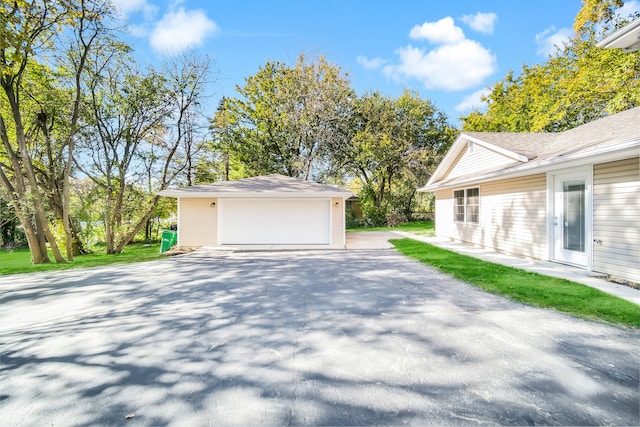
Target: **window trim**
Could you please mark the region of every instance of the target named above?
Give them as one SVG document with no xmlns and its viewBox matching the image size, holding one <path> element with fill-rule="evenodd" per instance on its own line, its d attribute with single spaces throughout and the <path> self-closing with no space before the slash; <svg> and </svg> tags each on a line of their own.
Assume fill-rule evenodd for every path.
<svg viewBox="0 0 640 427">
<path fill-rule="evenodd" d="M 453 203 L 453 219 L 454 223 L 463 224 L 472 224 L 476 225 L 480 224 L 480 213 L 481 199 L 480 186 L 475 186 L 471 187 L 468 187 L 453 189 L 452 195 Z M 478 221 L 473 222 L 468 219 L 468 206 L 477 206 L 478 214 Z M 477 190 L 478 194 L 478 204 L 469 204 L 468 191 L 471 190 Z M 462 191 L 463 193 L 463 204 L 461 205 L 457 204 L 457 200 L 456 193 Z M 461 206 L 463 207 L 463 221 L 457 219 L 457 208 Z"/>
</svg>

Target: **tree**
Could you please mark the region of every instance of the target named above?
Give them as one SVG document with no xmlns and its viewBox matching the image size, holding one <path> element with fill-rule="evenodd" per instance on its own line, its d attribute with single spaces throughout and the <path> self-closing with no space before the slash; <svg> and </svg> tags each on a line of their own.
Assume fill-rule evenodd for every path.
<svg viewBox="0 0 640 427">
<path fill-rule="evenodd" d="M 83 155 L 77 160 L 78 167 L 102 190 L 104 198 L 103 216 L 107 254 L 120 253 L 139 231 L 145 228 L 153 215 L 159 200 L 156 192 L 166 188 L 184 171 L 195 148 L 194 120 L 208 72 L 209 61 L 181 58 L 160 73 L 154 70 L 143 72 L 132 67 L 131 61 L 114 45 L 112 53 L 104 52 L 94 61 L 95 67 L 90 87 L 92 109 L 86 116 L 79 148 Z"/>
<path fill-rule="evenodd" d="M 372 226 L 410 219 L 417 187 L 425 182 L 434 166 L 450 145 L 455 135 L 455 130 L 448 125 L 446 115 L 435 108 L 429 100 L 422 100 L 416 92 L 405 91 L 403 95 L 395 99 L 376 93 L 366 94 L 357 100 L 354 119 L 355 133 L 347 148 L 333 151 L 335 167 L 344 169 L 353 176 L 357 176 L 362 183 L 360 197 L 364 213 Z"/>
<path fill-rule="evenodd" d="M 623 6 L 625 2 L 622 0 L 582 0 L 583 5 L 574 19 L 574 24 L 573 28 L 576 35 L 593 28 L 597 24 L 604 24 L 602 30 L 606 32 L 610 30 L 609 23 L 615 18 L 615 10 Z"/>
<path fill-rule="evenodd" d="M 281 62 L 268 62 L 253 76 L 247 78 L 245 86 L 235 88 L 242 98 L 224 99 L 211 122 L 217 148 L 227 163 L 237 158 L 244 166 L 247 173 L 252 175 L 278 173 L 307 180 L 321 177 L 328 167 L 329 144 L 338 144 L 345 141 L 349 134 L 348 126 L 354 95 L 346 75 L 342 74 L 340 68 L 327 62 L 323 56 L 311 61 L 302 53 L 293 68 Z"/>
<path fill-rule="evenodd" d="M 22 236 L 18 228 L 19 222 L 15 214 L 15 212 L 10 205 L 1 188 L 0 189 L 0 247 L 4 246 L 9 247 L 15 246 L 25 242 L 22 241 Z"/>
<path fill-rule="evenodd" d="M 48 0 L 4 2 L 0 5 L 0 14 L 3 25 L 1 32 L 0 57 L 2 95 L 0 121 L 0 139 L 2 143 L 0 154 L 0 180 L 24 229 L 32 256 L 32 262 L 36 264 L 48 262 L 47 241 L 57 262 L 65 262 L 46 215 L 46 192 L 41 188 L 31 150 L 40 141 L 32 141 L 28 132 L 30 126 L 44 131 L 49 129 L 51 111 L 30 109 L 34 105 L 46 106 L 39 92 L 29 91 L 29 81 L 41 71 L 47 74 L 48 66 L 43 61 L 55 60 L 55 53 L 60 51 L 68 53 L 73 60 L 67 68 L 75 83 L 70 101 L 66 106 L 69 116 L 67 134 L 55 142 L 51 137 L 53 133 L 41 134 L 50 148 L 57 147 L 49 153 L 59 156 L 66 151 L 65 160 L 52 159 L 61 169 L 62 183 L 56 189 L 61 192 L 62 218 L 67 238 L 67 256 L 72 257 L 72 235 L 69 219 L 69 178 L 73 155 L 74 136 L 80 107 L 81 89 L 78 82 L 84 72 L 85 60 L 95 41 L 107 31 L 104 24 L 109 18 L 112 10 L 109 2 L 98 0 L 74 0 L 63 2 Z M 65 49 L 66 40 L 76 40 L 73 49 Z"/>
<path fill-rule="evenodd" d="M 617 49 L 601 49 L 594 45 L 605 36 L 602 32 L 597 32 L 594 23 L 605 18 L 607 24 L 611 24 L 612 7 L 621 3 L 617 1 L 597 1 L 588 0 L 576 18 L 577 35 L 566 45 L 560 49 L 543 64 L 532 66 L 524 65 L 521 74 L 516 76 L 510 71 L 504 79 L 496 84 L 486 99 L 488 106 L 487 112 L 474 111 L 465 118 L 463 128 L 470 131 L 553 132 L 563 131 L 602 117 L 640 105 L 640 52 L 627 53 Z M 626 21 L 620 20 L 615 26 L 622 26 Z"/>
</svg>

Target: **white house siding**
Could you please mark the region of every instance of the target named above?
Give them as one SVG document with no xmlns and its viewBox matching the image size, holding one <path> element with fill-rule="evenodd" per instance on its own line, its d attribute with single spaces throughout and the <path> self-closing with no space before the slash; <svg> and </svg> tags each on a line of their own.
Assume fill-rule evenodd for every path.
<svg viewBox="0 0 640 427">
<path fill-rule="evenodd" d="M 515 255 L 540 259 L 546 259 L 548 255 L 546 240 L 546 174 L 539 174 L 530 176 L 467 186 L 463 188 L 480 188 L 480 224 L 454 223 L 453 218 L 453 189 L 449 189 L 436 191 L 436 235 L 461 241 Z"/>
<path fill-rule="evenodd" d="M 473 154 L 468 150 L 468 146 L 463 150 L 461 155 L 456 160 L 450 171 L 443 179 L 449 179 L 461 176 L 468 175 L 471 170 L 475 173 L 490 169 L 495 169 L 499 167 L 517 163 L 514 160 L 483 147 L 476 143 Z"/>
<path fill-rule="evenodd" d="M 210 205 L 217 202 L 216 198 L 178 198 L 178 205 L 179 218 L 178 227 L 178 245 L 189 247 L 212 246 L 217 245 L 217 216 L 218 208 Z"/>
<path fill-rule="evenodd" d="M 341 198 L 333 198 L 331 201 L 331 245 L 337 247 L 344 247 L 345 243 L 345 211 L 344 200 Z"/>
<path fill-rule="evenodd" d="M 640 282 L 640 161 L 637 157 L 631 159 L 594 165 L 594 202 L 593 231 L 594 244 L 593 251 L 593 270 L 636 282 Z"/>
<path fill-rule="evenodd" d="M 444 190 L 439 190 L 434 192 L 436 200 L 435 205 L 435 232 L 436 236 L 454 239 L 457 238 L 454 232 L 453 211 L 453 192 L 449 188 Z"/>
</svg>

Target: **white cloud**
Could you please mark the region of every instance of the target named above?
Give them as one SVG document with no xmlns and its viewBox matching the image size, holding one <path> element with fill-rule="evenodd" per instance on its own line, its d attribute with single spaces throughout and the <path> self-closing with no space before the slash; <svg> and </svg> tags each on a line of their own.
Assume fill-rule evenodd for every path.
<svg viewBox="0 0 640 427">
<path fill-rule="evenodd" d="M 465 23 L 471 28 L 476 31 L 487 34 L 493 34 L 494 26 L 498 16 L 494 13 L 485 13 L 479 12 L 474 15 L 466 15 L 462 16 L 461 20 Z"/>
<path fill-rule="evenodd" d="M 157 7 L 151 4 L 146 0 L 112 0 L 113 4 L 119 12 L 123 14 L 125 17 L 133 13 L 142 13 L 146 20 L 150 20 L 154 19 L 157 13 Z"/>
<path fill-rule="evenodd" d="M 459 42 L 465 39 L 465 36 L 461 28 L 457 27 L 451 17 L 446 17 L 436 22 L 425 22 L 421 25 L 417 25 L 412 28 L 409 35 L 412 39 L 425 39 L 434 44 L 450 44 Z"/>
<path fill-rule="evenodd" d="M 152 48 L 158 52 L 171 55 L 180 53 L 180 52 L 195 46 L 199 46 L 208 35 L 219 32 L 219 27 L 215 22 L 207 17 L 204 11 L 200 10 L 185 10 L 181 7 L 174 11 L 168 12 L 156 24 L 150 36 L 150 43 Z"/>
<path fill-rule="evenodd" d="M 359 55 L 356 59 L 356 61 L 366 69 L 377 69 L 379 68 L 387 62 L 383 59 L 378 57 L 370 59 L 365 56 L 361 55 Z"/>
<path fill-rule="evenodd" d="M 540 33 L 536 34 L 536 42 L 538 46 L 537 54 L 547 56 L 552 55 L 556 52 L 557 48 L 563 48 L 564 44 L 568 43 L 573 34 L 572 29 L 564 28 L 556 29 L 555 26 L 551 26 Z"/>
<path fill-rule="evenodd" d="M 460 112 L 464 112 L 472 110 L 483 110 L 487 108 L 487 104 L 485 100 L 484 102 L 482 98 L 488 96 L 491 92 L 491 88 L 484 88 L 474 92 L 467 96 L 458 104 L 454 107 L 455 111 Z"/>
<path fill-rule="evenodd" d="M 631 15 L 637 12 L 640 12 L 640 1 L 634 0 L 630 0 L 632 1 L 626 1 L 623 6 L 619 9 L 618 9 L 616 13 L 620 16 L 626 18 L 630 15 Z"/>
<path fill-rule="evenodd" d="M 126 27 L 128 27 L 129 33 L 135 37 L 142 38 L 147 36 L 149 32 L 149 30 L 148 25 L 144 24 L 137 25 L 135 24 L 130 24 Z"/>
<path fill-rule="evenodd" d="M 411 46 L 398 49 L 400 64 L 386 66 L 383 70 L 389 76 L 397 79 L 408 78 L 413 78 L 423 83 L 427 89 L 439 89 L 452 91 L 463 90 L 476 86 L 482 83 L 484 79 L 494 73 L 496 69 L 496 58 L 491 52 L 475 41 L 469 40 L 464 40 L 455 44 L 447 44 L 429 51 Z"/>
<path fill-rule="evenodd" d="M 415 40 L 426 40 L 438 46 L 431 48 L 409 45 L 395 50 L 398 57 L 397 63 L 384 65 L 384 61 L 377 58 L 370 60 L 364 57 L 359 57 L 357 61 L 366 67 L 377 68 L 381 67 L 384 74 L 391 78 L 399 81 L 416 80 L 424 85 L 428 89 L 451 91 L 467 90 L 482 84 L 485 79 L 496 71 L 496 56 L 478 42 L 466 38 L 461 28 L 455 25 L 454 20 L 450 17 L 446 17 L 435 22 L 425 22 L 412 28 L 408 36 Z"/>
</svg>

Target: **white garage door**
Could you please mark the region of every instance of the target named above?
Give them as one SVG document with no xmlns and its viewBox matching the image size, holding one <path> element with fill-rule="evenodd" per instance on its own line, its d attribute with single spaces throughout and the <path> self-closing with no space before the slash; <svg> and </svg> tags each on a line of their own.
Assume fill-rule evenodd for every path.
<svg viewBox="0 0 640 427">
<path fill-rule="evenodd" d="M 219 199 L 218 226 L 219 244 L 285 244 L 289 245 L 302 244 L 330 244 L 330 199 Z"/>
</svg>

